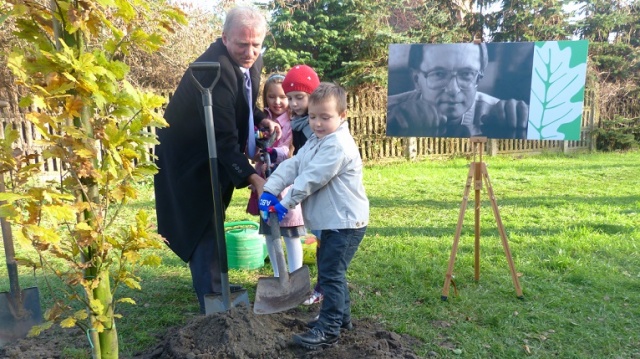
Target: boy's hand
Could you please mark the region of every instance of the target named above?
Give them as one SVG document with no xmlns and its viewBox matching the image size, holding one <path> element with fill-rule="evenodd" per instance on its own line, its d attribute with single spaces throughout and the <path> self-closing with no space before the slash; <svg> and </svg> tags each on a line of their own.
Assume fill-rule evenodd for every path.
<svg viewBox="0 0 640 359">
<path fill-rule="evenodd" d="M 269 212 L 269 208 L 280 204 L 276 196 L 268 192 L 263 192 L 258 201 L 259 210 L 264 221 L 268 223 Z"/>
</svg>

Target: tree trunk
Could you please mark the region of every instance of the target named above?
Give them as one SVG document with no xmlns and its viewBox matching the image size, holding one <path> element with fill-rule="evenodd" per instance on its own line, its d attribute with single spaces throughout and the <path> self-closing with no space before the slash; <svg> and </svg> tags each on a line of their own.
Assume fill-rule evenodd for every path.
<svg viewBox="0 0 640 359">
<path fill-rule="evenodd" d="M 94 298 L 100 300 L 104 307 L 104 311 L 103 315 L 108 319 L 108 323 L 103 323 L 105 327 L 102 333 L 99 333 L 99 343 L 101 354 L 101 359 L 117 359 L 119 350 L 118 343 L 118 339 L 113 312 L 113 298 L 111 292 L 109 275 L 108 271 L 103 271 L 100 275 L 100 281 L 98 286 L 94 291 Z"/>
</svg>

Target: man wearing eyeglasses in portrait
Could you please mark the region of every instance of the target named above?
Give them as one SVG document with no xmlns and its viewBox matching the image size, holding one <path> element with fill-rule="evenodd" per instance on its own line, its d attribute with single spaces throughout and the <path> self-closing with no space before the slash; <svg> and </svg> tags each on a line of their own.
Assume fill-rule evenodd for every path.
<svg viewBox="0 0 640 359">
<path fill-rule="evenodd" d="M 478 85 L 485 74 L 488 62 L 487 48 L 485 44 L 462 44 L 433 45 L 415 44 L 410 46 L 408 63 L 414 90 L 388 97 L 387 136 L 432 137 L 459 137 L 486 136 L 492 138 L 526 138 L 528 115 L 528 106 L 525 101 L 513 99 L 503 100 L 478 91 Z"/>
</svg>

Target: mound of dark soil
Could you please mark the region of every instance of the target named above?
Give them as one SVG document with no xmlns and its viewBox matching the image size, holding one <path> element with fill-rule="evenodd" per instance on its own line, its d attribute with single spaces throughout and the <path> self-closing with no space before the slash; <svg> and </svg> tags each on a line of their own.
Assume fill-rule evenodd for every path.
<svg viewBox="0 0 640 359">
<path fill-rule="evenodd" d="M 305 323 L 310 319 L 310 313 L 296 309 L 281 313 L 269 315 L 256 315 L 246 307 L 238 307 L 223 313 L 194 317 L 182 327 L 169 329 L 161 339 L 158 345 L 147 352 L 136 355 L 133 359 L 175 359 L 218 358 L 279 358 L 283 359 L 306 358 L 369 358 L 412 359 L 419 358 L 411 348 L 420 343 L 412 338 L 384 330 L 379 323 L 368 319 L 354 320 L 354 329 L 350 331 L 343 330 L 337 344 L 321 350 L 309 351 L 296 346 L 291 339 L 292 335 L 307 330 Z M 76 343 L 86 339 L 79 330 L 59 332 L 46 332 L 39 337 L 22 339 L 0 350 L 0 359 L 15 359 L 62 358 L 62 351 L 70 341 Z"/>
</svg>

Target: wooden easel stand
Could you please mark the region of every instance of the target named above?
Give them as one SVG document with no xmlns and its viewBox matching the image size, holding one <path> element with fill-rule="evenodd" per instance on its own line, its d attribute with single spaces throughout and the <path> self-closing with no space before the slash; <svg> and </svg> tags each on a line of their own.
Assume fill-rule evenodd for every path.
<svg viewBox="0 0 640 359">
<path fill-rule="evenodd" d="M 480 193 L 482 188 L 483 180 L 487 190 L 502 243 L 518 298 L 523 300 L 523 295 L 512 258 L 505 230 L 501 218 L 489 177 L 486 165 L 483 161 L 482 157 L 484 150 L 484 145 L 487 141 L 487 137 L 473 137 L 470 139 L 473 146 L 473 161 L 470 166 L 465 187 L 451 253 L 445 278 L 441 300 L 446 301 L 448 297 L 450 284 L 451 284 L 454 265 L 466 209 L 472 182 L 474 184 L 475 200 L 475 224 L 474 229 L 475 233 L 474 254 L 474 275 L 476 281 L 479 281 L 480 269 L 480 202 Z"/>
</svg>

